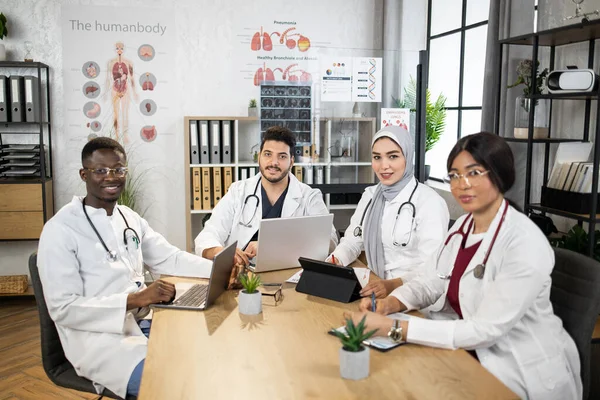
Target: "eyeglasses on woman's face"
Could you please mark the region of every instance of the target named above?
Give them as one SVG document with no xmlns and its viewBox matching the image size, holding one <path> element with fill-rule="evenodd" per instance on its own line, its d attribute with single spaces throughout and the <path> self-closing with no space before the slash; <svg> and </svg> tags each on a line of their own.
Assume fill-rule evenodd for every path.
<svg viewBox="0 0 600 400">
<path fill-rule="evenodd" d="M 461 179 L 464 179 L 466 184 L 470 187 L 475 187 L 479 185 L 483 182 L 484 176 L 488 174 L 491 171 L 487 170 L 473 169 L 463 174 L 459 174 L 456 172 L 452 172 L 447 175 L 444 181 L 448 183 L 453 187 L 457 187 L 460 183 Z"/>
</svg>

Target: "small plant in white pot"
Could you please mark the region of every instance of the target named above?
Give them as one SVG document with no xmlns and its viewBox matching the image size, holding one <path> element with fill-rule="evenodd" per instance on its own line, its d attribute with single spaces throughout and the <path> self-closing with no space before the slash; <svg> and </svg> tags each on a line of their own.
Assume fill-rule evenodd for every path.
<svg viewBox="0 0 600 400">
<path fill-rule="evenodd" d="M 332 331 L 340 339 L 342 346 L 339 353 L 340 361 L 340 373 L 342 378 L 354 380 L 359 380 L 368 377 L 370 366 L 370 355 L 369 348 L 363 345 L 363 342 L 368 339 L 376 333 L 376 329 L 365 333 L 365 325 L 366 315 L 356 326 L 351 319 L 346 319 L 345 333 L 337 330 Z"/>
<path fill-rule="evenodd" d="M 239 276 L 239 280 L 243 288 L 239 293 L 238 299 L 239 303 L 239 313 L 246 315 L 256 315 L 262 313 L 262 296 L 258 289 L 261 283 L 260 277 L 255 274 L 251 274 L 241 273 Z"/>
<path fill-rule="evenodd" d="M 248 116 L 251 117 L 257 117 L 258 115 L 257 103 L 256 99 L 250 99 L 248 107 Z"/>
</svg>

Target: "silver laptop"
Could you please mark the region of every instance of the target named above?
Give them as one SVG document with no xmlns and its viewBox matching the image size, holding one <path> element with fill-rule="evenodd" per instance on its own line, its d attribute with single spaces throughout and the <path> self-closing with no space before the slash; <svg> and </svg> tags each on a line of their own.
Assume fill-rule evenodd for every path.
<svg viewBox="0 0 600 400">
<path fill-rule="evenodd" d="M 262 220 L 260 224 L 257 255 L 249 268 L 256 272 L 261 272 L 301 267 L 298 258 L 302 257 L 320 260 L 324 260 L 328 254 L 333 221 L 333 214 L 327 215 L 266 219 Z"/>
<path fill-rule="evenodd" d="M 171 303 L 161 303 L 152 305 L 150 307 L 192 310 L 203 310 L 209 307 L 227 288 L 231 272 L 234 265 L 234 258 L 237 245 L 237 241 L 225 248 L 215 256 L 208 284 L 195 284 L 181 294 L 178 293 L 176 299 Z"/>
</svg>

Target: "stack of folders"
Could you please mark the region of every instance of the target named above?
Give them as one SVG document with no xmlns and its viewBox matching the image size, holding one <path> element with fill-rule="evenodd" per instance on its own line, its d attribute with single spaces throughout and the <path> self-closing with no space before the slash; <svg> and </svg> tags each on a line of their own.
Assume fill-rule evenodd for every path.
<svg viewBox="0 0 600 400">
<path fill-rule="evenodd" d="M 590 193 L 592 185 L 593 163 L 587 161 L 589 157 L 591 149 L 591 143 L 561 143 L 557 152 L 556 159 L 550 177 L 546 186 L 553 189 L 581 193 Z"/>
<path fill-rule="evenodd" d="M 244 180 L 250 178 L 254 176 L 259 172 L 259 168 L 257 167 L 240 167 L 239 170 L 239 178 L 240 180 Z"/>
<path fill-rule="evenodd" d="M 304 167 L 298 166 L 294 166 L 294 174 L 298 180 L 309 185 L 314 184 L 323 184 L 325 180 L 324 179 L 324 166 L 308 166 Z"/>
<path fill-rule="evenodd" d="M 234 160 L 232 152 L 233 149 L 232 136 L 234 121 L 204 120 L 199 121 L 190 121 L 189 131 L 190 139 L 190 164 L 230 164 Z"/>
<path fill-rule="evenodd" d="M 222 196 L 226 194 L 234 180 L 234 167 L 192 167 L 192 206 L 193 210 L 212 210 L 220 200 Z"/>
<path fill-rule="evenodd" d="M 39 145 L 17 144 L 6 144 L 0 146 L 0 176 L 5 177 L 40 177 L 40 149 Z"/>
<path fill-rule="evenodd" d="M 0 122 L 41 122 L 41 116 L 40 108 L 41 104 L 39 94 L 38 78 L 34 76 L 19 76 L 13 75 L 9 77 L 0 74 Z"/>
</svg>

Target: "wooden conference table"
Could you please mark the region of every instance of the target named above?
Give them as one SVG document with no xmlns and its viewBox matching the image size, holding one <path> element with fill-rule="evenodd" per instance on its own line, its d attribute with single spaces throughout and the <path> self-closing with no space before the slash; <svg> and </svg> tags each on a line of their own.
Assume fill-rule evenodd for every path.
<svg viewBox="0 0 600 400">
<path fill-rule="evenodd" d="M 360 381 L 341 379 L 339 369 L 340 340 L 326 333 L 329 329 L 343 325 L 343 312 L 357 310 L 357 303 L 345 304 L 296 292 L 294 284 L 283 283 L 283 300 L 276 306 L 263 303 L 263 314 L 251 317 L 239 315 L 237 307 L 237 291 L 226 291 L 210 309 L 200 312 L 176 310 L 155 310 L 139 398 L 143 400 L 210 399 L 302 399 L 306 398 L 351 399 L 367 398 L 374 399 L 514 399 L 519 398 L 464 350 L 451 351 L 408 344 L 384 353 L 371 349 L 370 377 Z M 287 270 L 260 274 L 264 282 L 283 282 L 298 270 Z M 204 281 L 200 279 L 165 277 L 173 283 Z"/>
</svg>

